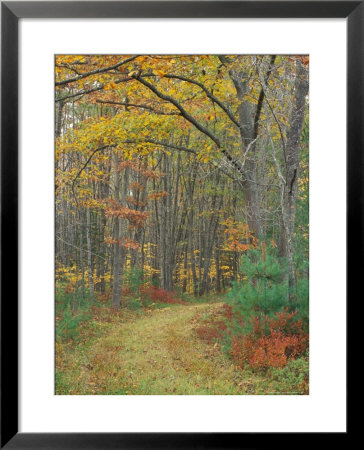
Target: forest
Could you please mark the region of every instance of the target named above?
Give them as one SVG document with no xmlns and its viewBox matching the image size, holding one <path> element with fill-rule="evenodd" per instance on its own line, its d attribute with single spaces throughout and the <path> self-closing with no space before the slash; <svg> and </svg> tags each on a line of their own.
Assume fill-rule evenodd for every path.
<svg viewBox="0 0 364 450">
<path fill-rule="evenodd" d="M 157 394 L 232 394 L 309 394 L 308 336 L 309 214 L 309 61 L 308 55 L 55 55 L 55 259 L 56 394 L 140 395 Z"/>
</svg>

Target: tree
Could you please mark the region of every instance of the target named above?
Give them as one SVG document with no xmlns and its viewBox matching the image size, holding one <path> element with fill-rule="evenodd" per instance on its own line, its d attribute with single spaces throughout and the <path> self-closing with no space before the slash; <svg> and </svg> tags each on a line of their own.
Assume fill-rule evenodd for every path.
<svg viewBox="0 0 364 450">
<path fill-rule="evenodd" d="M 279 241 L 282 256 L 288 259 L 290 295 L 293 302 L 295 285 L 294 248 L 295 214 L 300 178 L 300 141 L 307 103 L 308 81 L 308 57 L 287 56 L 141 55 L 63 55 L 56 58 L 56 152 L 57 263 L 63 266 L 75 264 L 80 274 L 79 286 L 87 284 L 91 302 L 100 289 L 107 292 L 107 284 L 112 281 L 113 307 L 126 306 L 121 293 L 129 271 L 136 267 L 143 271 L 146 282 L 157 279 L 162 289 L 171 290 L 177 288 L 202 295 L 213 289 L 220 290 L 239 277 L 239 258 L 261 241 Z M 227 236 L 234 237 L 227 243 Z"/>
</svg>

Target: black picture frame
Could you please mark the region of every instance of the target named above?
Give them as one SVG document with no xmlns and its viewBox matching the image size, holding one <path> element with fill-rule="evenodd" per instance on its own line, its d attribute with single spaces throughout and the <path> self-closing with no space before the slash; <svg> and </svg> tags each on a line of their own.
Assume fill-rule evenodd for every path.
<svg viewBox="0 0 364 450">
<path fill-rule="evenodd" d="M 6 2 L 1 2 L 1 448 L 12 449 L 62 449 L 171 448 L 175 449 L 194 448 L 271 448 L 277 440 L 282 448 L 294 439 L 302 445 L 312 438 L 311 433 L 303 433 L 300 437 L 287 433 L 35 433 L 18 433 L 18 426 L 18 267 L 18 53 L 18 21 L 22 18 L 249 18 L 347 18 L 347 72 L 348 76 L 347 99 L 347 301 L 356 294 L 363 271 L 363 234 L 364 172 L 363 155 L 364 133 L 364 37 L 363 33 L 364 15 L 364 1 L 196 1 L 182 2 L 143 1 L 43 2 Z M 327 436 L 323 433 L 315 433 L 315 440 L 318 444 L 322 437 L 327 445 Z M 336 434 L 335 440 L 348 439 L 348 432 Z"/>
</svg>

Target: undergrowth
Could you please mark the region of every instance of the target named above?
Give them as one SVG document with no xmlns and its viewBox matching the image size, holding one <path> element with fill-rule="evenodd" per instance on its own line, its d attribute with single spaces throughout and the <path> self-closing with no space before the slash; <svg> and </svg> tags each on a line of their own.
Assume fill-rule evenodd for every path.
<svg viewBox="0 0 364 450">
<path fill-rule="evenodd" d="M 304 279 L 298 281 L 296 294 L 297 302 L 293 305 L 289 303 L 286 273 L 286 263 L 278 258 L 274 250 L 261 247 L 250 251 L 242 260 L 241 270 L 245 278 L 243 282 L 235 282 L 225 297 L 226 302 L 221 309 L 208 316 L 200 318 L 200 323 L 195 329 L 199 338 L 220 348 L 241 369 L 263 374 L 273 382 L 272 389 L 276 392 L 278 384 L 281 391 L 304 393 L 308 393 L 308 282 Z"/>
</svg>

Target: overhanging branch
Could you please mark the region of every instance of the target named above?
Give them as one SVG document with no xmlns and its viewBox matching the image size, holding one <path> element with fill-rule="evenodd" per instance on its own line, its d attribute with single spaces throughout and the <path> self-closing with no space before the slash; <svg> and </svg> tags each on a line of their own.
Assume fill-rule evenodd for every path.
<svg viewBox="0 0 364 450">
<path fill-rule="evenodd" d="M 85 73 L 81 74 L 78 76 L 70 79 L 59 81 L 55 83 L 56 86 L 60 86 L 72 83 L 88 77 L 94 75 L 107 72 L 115 69 L 132 61 L 136 59 L 139 55 L 135 55 L 135 56 L 130 57 L 118 63 L 111 66 L 106 67 L 92 71 Z"/>
</svg>

